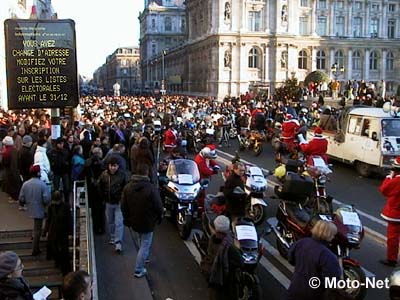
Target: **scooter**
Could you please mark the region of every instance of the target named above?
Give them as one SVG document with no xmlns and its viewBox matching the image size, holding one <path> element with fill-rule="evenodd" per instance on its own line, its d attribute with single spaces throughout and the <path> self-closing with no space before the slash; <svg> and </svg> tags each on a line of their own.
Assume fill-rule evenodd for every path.
<svg viewBox="0 0 400 300">
<path fill-rule="evenodd" d="M 268 205 L 265 199 L 264 193 L 266 192 L 267 188 L 267 182 L 265 177 L 262 171 L 259 167 L 252 165 L 246 165 L 246 171 L 243 180 L 245 182 L 246 204 L 246 216 L 250 217 L 254 222 L 257 226 L 264 223 L 267 217 L 267 207 Z M 225 181 L 233 171 L 231 166 L 227 166 L 226 170 L 222 174 L 223 179 L 225 183 Z M 234 160 L 240 161 L 240 158 L 237 153 Z"/>
<path fill-rule="evenodd" d="M 236 290 L 239 299 L 250 300 L 257 300 L 262 299 L 262 294 L 259 279 L 255 271 L 259 261 L 262 256 L 263 248 L 255 227 L 253 221 L 248 218 L 244 217 L 242 218 L 238 218 L 233 229 L 233 235 L 234 241 L 233 243 L 237 248 L 241 255 L 242 263 L 242 267 L 236 270 L 235 279 L 235 283 L 231 288 Z M 218 195 L 207 195 L 205 202 L 205 212 L 203 215 L 202 220 L 203 236 L 196 232 L 193 236 L 193 242 L 203 258 L 208 255 L 207 249 L 210 238 L 215 231 L 213 223 L 214 219 L 218 216 L 211 210 L 211 203 L 217 199 Z"/>
<path fill-rule="evenodd" d="M 295 182 L 286 186 L 295 187 L 302 187 L 302 191 L 297 191 L 301 196 L 296 198 L 296 193 L 283 190 L 278 196 L 284 195 L 286 199 L 281 199 L 278 208 L 276 218 L 269 219 L 268 222 L 272 228 L 277 238 L 277 248 L 282 257 L 287 259 L 290 246 L 295 242 L 301 238 L 311 236 L 311 229 L 318 220 L 326 220 L 334 222 L 337 227 L 338 231 L 335 237 L 330 244 L 330 249 L 337 255 L 343 270 L 343 276 L 344 280 L 357 281 L 361 283 L 365 282 L 366 276 L 359 262 L 350 257 L 350 250 L 359 248 L 364 235 L 364 230 L 357 212 L 353 206 L 349 205 L 342 205 L 333 213 L 310 213 L 317 210 L 311 210 L 303 207 L 301 203 L 304 199 L 304 195 L 310 195 L 313 189 L 313 182 L 310 178 L 300 184 Z M 342 295 L 345 299 L 364 299 L 366 292 L 365 285 L 359 285 L 346 289 L 339 289 L 338 293 Z M 318 206 L 319 199 L 317 198 L 314 205 Z M 296 175 L 292 178 L 298 178 Z"/>
<path fill-rule="evenodd" d="M 176 159 L 169 162 L 165 175 L 159 175 L 159 181 L 160 193 L 165 209 L 165 216 L 175 219 L 178 229 L 179 234 L 185 241 L 190 235 L 194 220 L 197 216 L 197 200 L 199 197 L 201 190 L 206 188 L 210 182 L 207 179 L 201 180 L 197 165 L 193 160 L 185 159 Z"/>
</svg>

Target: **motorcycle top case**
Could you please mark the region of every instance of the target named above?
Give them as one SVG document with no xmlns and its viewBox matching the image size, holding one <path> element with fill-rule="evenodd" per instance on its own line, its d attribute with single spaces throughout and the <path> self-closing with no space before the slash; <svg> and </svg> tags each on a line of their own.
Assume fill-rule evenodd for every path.
<svg viewBox="0 0 400 300">
<path fill-rule="evenodd" d="M 302 201 L 308 197 L 312 194 L 314 187 L 313 179 L 309 176 L 304 176 L 300 174 L 292 172 L 287 172 L 286 174 L 284 183 L 279 192 L 283 195 L 281 195 L 285 200 L 294 201 Z"/>
</svg>

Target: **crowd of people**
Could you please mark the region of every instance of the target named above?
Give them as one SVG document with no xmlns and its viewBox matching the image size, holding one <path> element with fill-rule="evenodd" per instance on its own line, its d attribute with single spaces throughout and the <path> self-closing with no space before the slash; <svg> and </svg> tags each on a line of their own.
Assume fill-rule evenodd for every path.
<svg viewBox="0 0 400 300">
<path fill-rule="evenodd" d="M 71 269 L 68 257 L 68 236 L 71 231 L 71 218 L 70 213 L 73 181 L 86 179 L 89 198 L 89 204 L 92 209 L 94 233 L 101 234 L 107 233 L 116 253 L 123 253 L 123 225 L 130 227 L 140 238 L 140 248 L 136 259 L 134 276 L 140 278 L 147 274 L 146 265 L 150 259 L 154 227 L 161 222 L 163 209 L 159 191 L 155 187 L 162 145 L 170 157 L 183 155 L 181 140 L 186 138 L 186 129 L 213 127 L 216 133 L 216 144 L 221 138 L 222 129 L 230 123 L 237 129 L 259 127 L 259 114 L 263 114 L 265 125 L 269 121 L 282 124 L 282 137 L 290 143 L 302 126 L 317 126 L 315 142 L 303 143 L 302 149 L 305 153 L 315 151 L 322 155 L 326 153 L 326 143 L 322 146 L 320 136 L 323 130 L 333 130 L 328 123 L 330 118 L 336 118 L 333 110 L 325 105 L 322 94 L 317 102 L 306 108 L 302 102 L 289 102 L 259 97 L 251 97 L 247 94 L 236 98 L 227 98 L 220 102 L 210 98 L 195 98 L 183 96 L 166 96 L 161 99 L 149 97 L 100 97 L 88 96 L 81 99 L 75 116 L 61 116 L 61 137 L 52 140 L 50 116 L 45 110 L 0 111 L 0 139 L 2 143 L 2 190 L 9 195 L 9 201 L 19 203 L 19 210 L 25 210 L 34 219 L 32 256 L 40 254 L 39 240 L 44 231 L 48 239 L 47 257 L 54 260 L 65 276 Z M 214 160 L 215 145 L 206 145 L 195 158 L 203 179 L 219 172 Z M 80 283 L 73 277 L 66 277 L 66 286 L 79 286 L 78 293 L 88 294 L 87 274 L 79 273 Z M 236 163 L 232 179 L 239 182 L 225 185 L 225 193 L 230 196 L 240 183 L 234 176 L 240 177 L 244 166 Z M 369 101 L 376 96 L 362 93 L 355 94 L 353 101 L 371 105 L 380 105 L 378 95 L 375 101 Z M 5 259 L 12 259 L 6 278 L 19 276 L 14 274 L 22 262 L 11 253 Z M 215 227 L 226 235 L 226 219 Z M 235 209 L 243 210 L 228 202 L 229 214 L 236 215 Z M 22 281 L 17 284 L 26 293 L 30 293 Z M 293 262 L 300 255 L 293 250 Z M 71 295 L 64 299 L 78 299 Z M 300 244 L 296 249 L 309 246 Z M 0 271 L 3 266 L 0 258 Z M 387 261 L 393 261 L 391 255 Z M 160 137 L 163 130 L 164 138 Z"/>
</svg>

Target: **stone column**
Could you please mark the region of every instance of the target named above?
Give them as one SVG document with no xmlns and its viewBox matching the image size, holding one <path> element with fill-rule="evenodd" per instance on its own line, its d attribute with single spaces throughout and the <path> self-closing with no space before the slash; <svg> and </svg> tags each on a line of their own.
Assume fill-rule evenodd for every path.
<svg viewBox="0 0 400 300">
<path fill-rule="evenodd" d="M 311 33 L 312 35 L 316 35 L 316 30 L 317 16 L 316 12 L 317 0 L 311 0 L 312 4 L 311 19 Z"/>
<path fill-rule="evenodd" d="M 348 58 L 346 70 L 347 75 L 346 76 L 348 80 L 351 80 L 352 78 L 352 53 L 353 51 L 350 47 L 348 50 L 347 60 Z"/>
<path fill-rule="evenodd" d="M 387 53 L 387 49 L 383 48 L 382 50 L 381 67 L 381 71 L 380 78 L 384 80 L 386 79 L 386 63 Z"/>
<path fill-rule="evenodd" d="M 370 1 L 366 1 L 365 4 L 366 15 L 365 19 L 364 36 L 366 37 L 370 37 L 371 34 L 369 29 L 370 21 Z"/>
<path fill-rule="evenodd" d="M 380 25 L 379 32 L 379 37 L 384 38 L 388 37 L 387 36 L 387 3 L 388 2 L 384 1 L 382 3 L 382 9 L 383 11 L 381 19 L 380 17 L 380 22 L 379 27 Z"/>
<path fill-rule="evenodd" d="M 366 48 L 364 52 L 365 53 L 364 62 L 364 70 L 363 79 L 367 82 L 369 79 L 369 60 L 370 52 L 368 48 Z"/>
<path fill-rule="evenodd" d="M 330 26 L 329 29 L 329 36 L 332 36 L 336 35 L 334 33 L 335 15 L 334 13 L 335 1 L 331 0 L 330 1 L 326 1 L 328 2 L 327 4 L 330 9 L 329 10 L 329 22 Z"/>
<path fill-rule="evenodd" d="M 265 45 L 267 46 L 264 46 L 264 78 L 265 82 L 266 82 L 270 81 L 269 62 L 270 61 L 269 54 L 269 45 Z"/>
<path fill-rule="evenodd" d="M 316 57 L 317 51 L 316 47 L 312 47 L 311 56 L 311 71 L 315 71 L 317 69 L 316 66 Z"/>
<path fill-rule="evenodd" d="M 353 9 L 352 4 L 353 6 L 353 0 L 348 0 L 348 6 L 347 4 L 348 9 L 347 20 L 347 35 L 348 37 L 352 37 L 353 36 L 352 29 L 352 25 L 353 21 L 352 14 Z"/>
</svg>

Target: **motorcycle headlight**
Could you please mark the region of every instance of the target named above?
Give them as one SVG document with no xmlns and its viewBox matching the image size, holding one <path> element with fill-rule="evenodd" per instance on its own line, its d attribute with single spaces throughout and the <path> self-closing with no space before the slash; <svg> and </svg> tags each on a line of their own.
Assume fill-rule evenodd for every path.
<svg viewBox="0 0 400 300">
<path fill-rule="evenodd" d="M 246 263 L 256 263 L 257 261 L 258 255 L 253 253 L 249 253 L 243 252 L 242 254 L 242 258 L 245 264 Z"/>
<path fill-rule="evenodd" d="M 359 244 L 361 239 L 360 234 L 356 233 L 347 233 L 347 238 L 350 243 Z"/>
<path fill-rule="evenodd" d="M 318 184 L 326 184 L 327 180 L 327 177 L 324 175 L 320 175 L 318 178 Z"/>
<path fill-rule="evenodd" d="M 251 191 L 256 192 L 264 192 L 266 189 L 266 187 L 264 186 L 251 185 L 250 188 Z"/>
<path fill-rule="evenodd" d="M 195 196 L 195 193 L 178 193 L 180 192 L 176 193 L 177 198 L 181 200 L 187 200 L 189 201 L 194 200 Z"/>
</svg>

